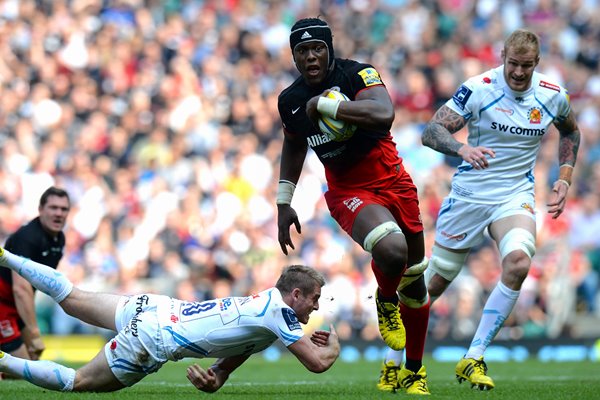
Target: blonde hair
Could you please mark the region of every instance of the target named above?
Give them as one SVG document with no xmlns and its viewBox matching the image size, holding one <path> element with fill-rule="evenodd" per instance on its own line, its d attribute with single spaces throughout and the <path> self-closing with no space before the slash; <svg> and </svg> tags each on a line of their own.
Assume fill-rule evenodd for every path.
<svg viewBox="0 0 600 400">
<path fill-rule="evenodd" d="M 514 53 L 518 54 L 522 54 L 531 51 L 535 51 L 537 57 L 539 57 L 540 51 L 540 40 L 538 35 L 530 31 L 522 29 L 517 29 L 505 40 L 504 47 L 504 51 L 506 54 L 510 48 Z"/>
</svg>

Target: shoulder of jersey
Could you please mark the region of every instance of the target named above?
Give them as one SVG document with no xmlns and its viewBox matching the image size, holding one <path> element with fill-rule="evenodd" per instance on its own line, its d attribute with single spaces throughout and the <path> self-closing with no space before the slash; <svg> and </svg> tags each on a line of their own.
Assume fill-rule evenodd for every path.
<svg viewBox="0 0 600 400">
<path fill-rule="evenodd" d="M 288 96 L 296 97 L 297 91 L 304 91 L 302 77 L 298 77 L 298 78 L 286 88 L 282 90 L 278 97 L 279 102 L 284 101 L 288 98 L 290 97 Z"/>
<path fill-rule="evenodd" d="M 342 70 L 346 73 L 354 74 L 366 68 L 372 68 L 376 69 L 371 65 L 354 60 L 350 59 L 336 59 L 336 69 Z"/>
<path fill-rule="evenodd" d="M 469 84 L 474 88 L 481 90 L 485 90 L 492 91 L 500 88 L 501 82 L 499 78 L 497 69 L 490 69 L 478 75 L 474 76 L 468 80 Z"/>
<path fill-rule="evenodd" d="M 567 90 L 558 83 L 553 79 L 548 76 L 541 73 L 535 72 L 532 84 L 535 85 L 535 90 L 543 93 L 550 97 L 555 96 L 561 93 L 564 95 L 568 95 Z"/>
</svg>

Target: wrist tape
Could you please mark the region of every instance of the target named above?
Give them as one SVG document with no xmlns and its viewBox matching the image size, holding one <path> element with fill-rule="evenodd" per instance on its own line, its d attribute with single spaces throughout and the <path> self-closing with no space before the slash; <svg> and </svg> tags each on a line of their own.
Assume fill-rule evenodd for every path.
<svg viewBox="0 0 600 400">
<path fill-rule="evenodd" d="M 336 119 L 337 111 L 339 107 L 341 100 L 339 99 L 334 99 L 327 97 L 320 97 L 317 104 L 317 110 L 323 115 L 327 116 L 331 118 Z"/>
<path fill-rule="evenodd" d="M 296 186 L 295 184 L 289 181 L 285 180 L 279 180 L 277 193 L 276 200 L 276 204 L 291 204 L 291 203 Z"/>
</svg>

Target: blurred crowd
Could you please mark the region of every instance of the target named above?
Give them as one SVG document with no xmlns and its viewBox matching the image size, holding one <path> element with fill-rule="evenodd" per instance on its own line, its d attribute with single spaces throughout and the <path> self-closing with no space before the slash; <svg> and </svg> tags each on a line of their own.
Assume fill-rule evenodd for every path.
<svg viewBox="0 0 600 400">
<path fill-rule="evenodd" d="M 288 42 L 290 27 L 297 18 L 321 16 L 333 27 L 336 56 L 370 62 L 378 68 L 397 108 L 392 132 L 405 163 L 419 189 L 427 248 L 431 249 L 438 210 L 458 161 L 423 147 L 419 138 L 424 124 L 466 78 L 500 64 L 503 40 L 514 28 L 527 27 L 540 35 L 543 47 L 539 70 L 567 86 L 583 137 L 566 211 L 557 221 L 547 217 L 545 203 L 558 171 L 558 132 L 546 134 L 536 167 L 538 250 L 515 311 L 499 335 L 512 338 L 576 335 L 576 316 L 600 316 L 600 0 L 332 0 L 328 1 L 274 0 L 5 0 L 0 5 L 0 241 L 36 214 L 40 193 L 53 184 L 67 189 L 73 202 L 66 233 L 67 248 L 60 268 L 82 287 L 126 293 L 150 291 L 192 300 L 247 294 L 271 286 L 285 264 L 306 263 L 324 272 L 329 283 L 324 290 L 320 320 L 335 320 L 342 338 L 378 339 L 373 297 L 375 286 L 367 254 L 347 237 L 330 217 L 322 195 L 326 189 L 321 163 L 310 154 L 292 203 L 301 218 L 302 234 L 293 236 L 296 250 L 285 258 L 277 241 L 275 198 L 282 134 L 277 108 L 277 95 L 297 77 Z M 482 306 L 502 270 L 495 247 L 487 242 L 471 254 L 461 275 L 432 309 L 431 338 L 467 339 L 473 334 Z M 39 309 L 47 331 L 59 334 L 86 330 L 41 299 Z"/>
</svg>

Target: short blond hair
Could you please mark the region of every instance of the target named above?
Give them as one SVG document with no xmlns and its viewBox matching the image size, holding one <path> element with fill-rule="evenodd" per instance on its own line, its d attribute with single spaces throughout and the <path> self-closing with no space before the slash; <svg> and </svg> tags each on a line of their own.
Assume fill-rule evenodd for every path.
<svg viewBox="0 0 600 400">
<path fill-rule="evenodd" d="M 523 29 L 517 29 L 505 40 L 504 45 L 504 51 L 506 54 L 510 48 L 514 53 L 518 54 L 522 54 L 533 50 L 539 58 L 540 50 L 540 40 L 538 35 L 530 31 Z"/>
</svg>

